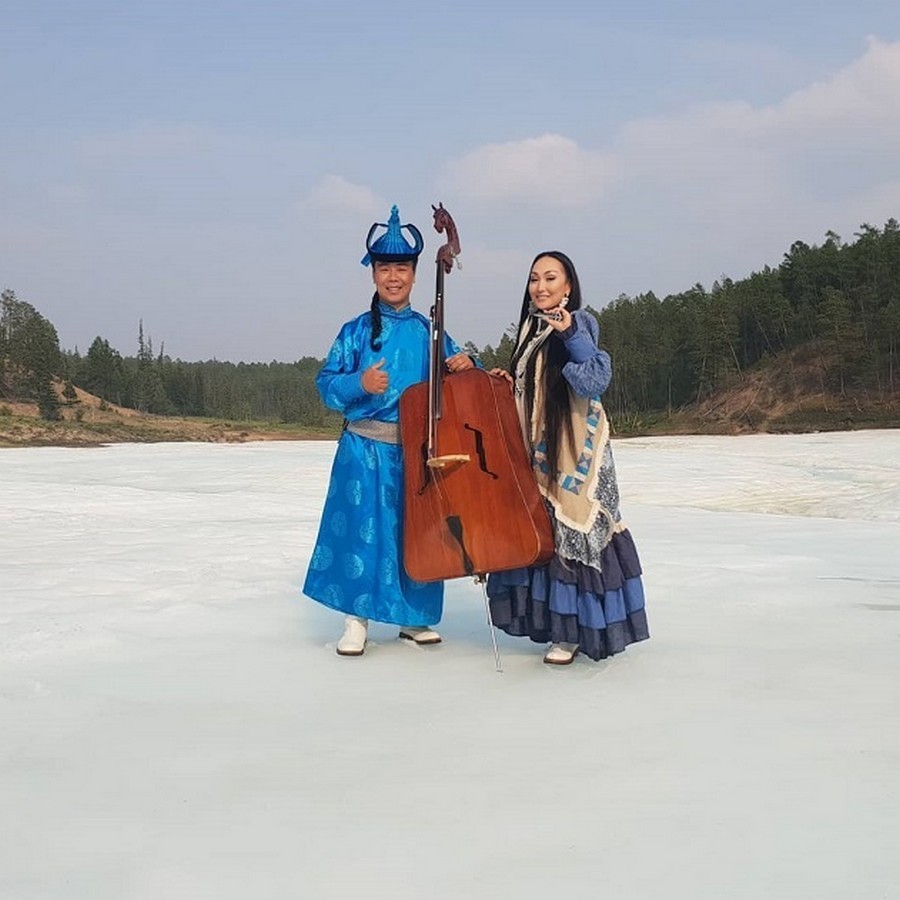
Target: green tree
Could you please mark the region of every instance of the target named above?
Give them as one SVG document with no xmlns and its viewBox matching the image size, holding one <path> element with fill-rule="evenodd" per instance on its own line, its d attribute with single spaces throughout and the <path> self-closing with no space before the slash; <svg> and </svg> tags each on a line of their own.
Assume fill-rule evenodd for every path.
<svg viewBox="0 0 900 900">
<path fill-rule="evenodd" d="M 18 299 L 12 290 L 4 290 L 0 296 L 0 387 L 8 397 L 19 396 L 26 399 L 36 399 L 45 382 L 61 375 L 63 360 L 55 327 L 28 303 Z"/>
<path fill-rule="evenodd" d="M 136 365 L 131 370 L 129 380 L 129 390 L 132 407 L 140 411 L 158 414 L 166 414 L 173 411 L 165 390 L 158 361 L 154 359 L 153 353 L 152 340 L 144 337 L 143 322 L 139 320 L 139 349 Z"/>
<path fill-rule="evenodd" d="M 87 391 L 119 405 L 124 405 L 126 401 L 126 375 L 122 356 L 111 346 L 107 340 L 97 336 L 92 343 L 77 369 L 74 379 L 78 385 Z"/>
<path fill-rule="evenodd" d="M 826 288 L 819 312 L 819 318 L 824 338 L 824 345 L 830 351 L 825 361 L 830 372 L 837 371 L 838 381 L 837 385 L 842 395 L 845 393 L 847 375 L 862 354 L 863 346 L 863 328 L 854 318 L 851 303 L 844 293 L 834 288 Z"/>
<path fill-rule="evenodd" d="M 42 419 L 50 421 L 62 420 L 61 405 L 50 376 L 45 375 L 39 377 L 36 388 L 36 397 L 38 405 L 39 414 Z"/>
</svg>

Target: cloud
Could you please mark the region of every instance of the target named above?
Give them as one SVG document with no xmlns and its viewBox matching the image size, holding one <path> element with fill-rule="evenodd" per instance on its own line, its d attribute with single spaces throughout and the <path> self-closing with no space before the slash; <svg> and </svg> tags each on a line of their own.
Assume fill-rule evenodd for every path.
<svg viewBox="0 0 900 900">
<path fill-rule="evenodd" d="M 863 221 L 880 227 L 889 217 L 900 218 L 897 158 L 900 148 L 900 44 L 870 39 L 860 56 L 825 78 L 762 105 L 741 101 L 699 103 L 668 115 L 633 119 L 601 145 L 584 147 L 559 134 L 485 145 L 450 163 L 443 174 L 466 196 L 459 222 L 471 221 L 463 236 L 489 250 L 559 246 L 575 258 L 597 305 L 618 294 L 653 290 L 662 295 L 726 275 L 739 279 L 766 264 L 775 264 L 794 240 L 818 241 L 831 228 L 848 238 Z M 482 285 L 474 275 L 488 261 L 464 254 L 467 291 L 483 305 L 496 295 L 515 296 L 520 276 L 511 262 Z M 524 199 L 544 208 L 527 215 L 510 214 Z"/>
<path fill-rule="evenodd" d="M 478 246 L 468 247 L 464 246 L 460 259 L 460 268 L 466 272 L 466 278 L 470 269 L 474 273 L 472 277 L 487 279 L 497 279 L 518 281 L 529 264 L 531 257 L 528 250 L 499 250 Z"/>
<path fill-rule="evenodd" d="M 756 205 L 805 189 L 811 178 L 828 173 L 828 182 L 817 186 L 819 196 L 894 173 L 900 141 L 900 43 L 889 44 L 870 39 L 865 55 L 824 81 L 795 92 L 775 104 L 759 107 L 740 102 L 708 104 L 690 109 L 679 115 L 634 121 L 624 128 L 619 141 L 624 178 L 633 183 L 643 181 L 664 182 L 694 205 L 706 203 L 711 194 L 722 200 L 722 191 Z"/>
<path fill-rule="evenodd" d="M 871 38 L 862 56 L 827 79 L 794 92 L 775 103 L 758 107 L 742 101 L 697 104 L 674 115 L 632 120 L 607 147 L 587 148 L 560 134 L 548 134 L 517 141 L 484 145 L 447 164 L 441 179 L 446 190 L 474 202 L 501 204 L 525 201 L 554 209 L 591 208 L 614 197 L 627 204 L 629 197 L 650 199 L 651 188 L 662 206 L 665 200 L 679 204 L 682 212 L 701 212 L 714 219 L 724 207 L 767 211 L 794 198 L 809 199 L 831 193 L 841 195 L 865 190 L 895 174 L 900 140 L 900 42 L 888 43 Z"/>
<path fill-rule="evenodd" d="M 442 176 L 443 188 L 459 196 L 484 201 L 529 201 L 535 204 L 556 207 L 578 207 L 594 203 L 602 197 L 615 175 L 615 162 L 612 157 L 580 148 L 573 140 L 558 134 L 545 134 L 538 137 L 498 144 L 485 145 L 450 163 Z"/>
<path fill-rule="evenodd" d="M 875 129 L 875 134 L 867 133 L 852 135 L 858 140 L 866 141 L 873 137 L 891 135 L 896 138 L 900 132 L 900 107 L 896 99 L 900 91 L 900 42 L 887 43 L 870 37 L 867 51 L 859 60 L 839 71 L 830 79 L 794 93 L 773 110 L 772 126 L 812 132 L 834 131 L 836 127 L 848 132 L 853 128 Z"/>
<path fill-rule="evenodd" d="M 329 174 L 320 179 L 307 196 L 301 203 L 301 208 L 325 212 L 350 213 L 364 215 L 374 215 L 386 204 L 371 189 L 351 182 L 339 175 Z"/>
</svg>

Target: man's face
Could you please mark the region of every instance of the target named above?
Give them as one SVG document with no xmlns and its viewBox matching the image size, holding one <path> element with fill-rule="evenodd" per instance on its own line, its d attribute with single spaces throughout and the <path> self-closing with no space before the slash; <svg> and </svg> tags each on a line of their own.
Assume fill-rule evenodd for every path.
<svg viewBox="0 0 900 900">
<path fill-rule="evenodd" d="M 375 261 L 373 265 L 373 278 L 380 300 L 395 309 L 401 309 L 408 305 L 411 291 L 415 281 L 415 271 L 411 261 L 397 262 L 383 262 Z"/>
</svg>

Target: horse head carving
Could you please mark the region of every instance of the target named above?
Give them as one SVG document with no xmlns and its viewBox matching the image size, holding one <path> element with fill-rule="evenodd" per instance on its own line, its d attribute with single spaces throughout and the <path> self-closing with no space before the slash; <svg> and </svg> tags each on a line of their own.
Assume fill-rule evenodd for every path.
<svg viewBox="0 0 900 900">
<path fill-rule="evenodd" d="M 458 258 L 461 251 L 458 233 L 454 221 L 449 213 L 439 201 L 437 208 L 432 204 L 435 231 L 445 233 L 448 241 L 437 250 L 436 261 L 442 264 L 446 274 L 452 270 L 454 260 L 458 268 L 462 268 Z"/>
</svg>

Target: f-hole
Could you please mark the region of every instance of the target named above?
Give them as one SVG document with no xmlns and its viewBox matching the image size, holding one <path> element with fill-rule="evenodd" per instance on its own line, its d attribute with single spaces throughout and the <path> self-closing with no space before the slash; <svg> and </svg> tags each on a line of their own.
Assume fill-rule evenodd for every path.
<svg viewBox="0 0 900 900">
<path fill-rule="evenodd" d="M 474 564 L 465 547 L 462 522 L 459 516 L 455 515 L 446 516 L 446 523 L 451 534 L 459 546 L 462 558 L 464 569 L 467 575 L 474 575 Z"/>
<path fill-rule="evenodd" d="M 474 436 L 476 452 L 479 460 L 479 466 L 483 472 L 496 480 L 499 476 L 488 469 L 487 464 L 482 431 L 467 424 L 463 424 L 465 429 L 472 432 Z"/>
<path fill-rule="evenodd" d="M 428 456 L 428 445 L 427 441 L 423 441 L 420 447 L 421 465 L 421 485 L 416 495 L 422 495 L 428 486 L 429 480 L 431 476 L 430 470 L 427 464 Z"/>
</svg>

